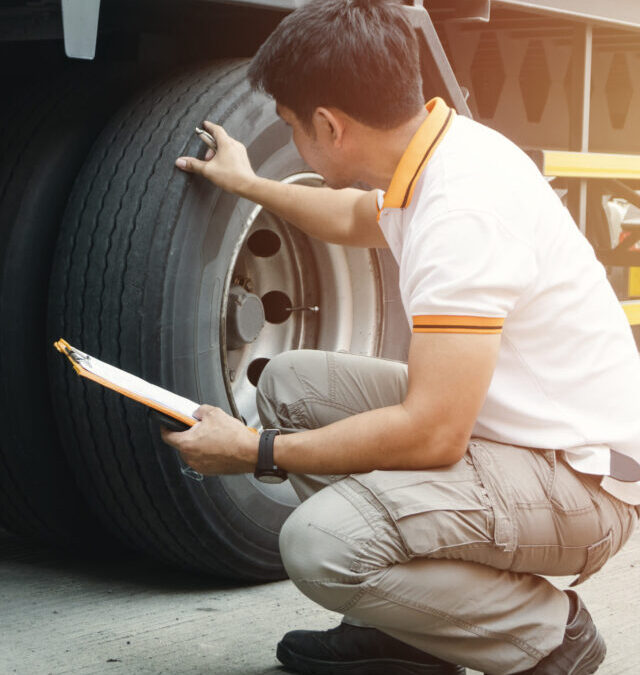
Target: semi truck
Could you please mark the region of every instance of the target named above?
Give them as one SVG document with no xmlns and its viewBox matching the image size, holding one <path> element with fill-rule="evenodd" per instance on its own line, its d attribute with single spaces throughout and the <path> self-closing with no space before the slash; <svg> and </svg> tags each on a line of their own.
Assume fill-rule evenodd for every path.
<svg viewBox="0 0 640 675">
<path fill-rule="evenodd" d="M 406 361 L 410 332 L 398 292 L 398 270 L 389 250 L 345 247 L 309 237 L 263 208 L 174 169 L 179 155 L 204 155 L 206 148 L 192 130 L 208 118 L 245 144 L 258 174 L 290 183 L 321 186 L 324 180 L 302 161 L 271 100 L 251 90 L 245 77 L 251 56 L 282 18 L 299 4 L 293 0 L 1 0 L 0 43 L 3 88 L 0 184 L 0 525 L 13 532 L 82 551 L 137 551 L 181 568 L 244 581 L 276 580 L 285 576 L 278 549 L 279 528 L 299 502 L 289 483 L 268 486 L 247 475 L 208 476 L 196 481 L 174 451 L 161 442 L 158 426 L 147 408 L 76 376 L 52 346 L 61 336 L 80 349 L 190 399 L 215 405 L 259 429 L 255 388 L 264 366 L 281 351 L 300 348 L 334 350 Z M 640 5 L 631 0 L 427 0 L 404 3 L 420 43 L 425 100 L 440 95 L 460 113 L 497 129 L 530 153 L 593 245 L 636 331 L 640 320 L 640 218 Z"/>
</svg>

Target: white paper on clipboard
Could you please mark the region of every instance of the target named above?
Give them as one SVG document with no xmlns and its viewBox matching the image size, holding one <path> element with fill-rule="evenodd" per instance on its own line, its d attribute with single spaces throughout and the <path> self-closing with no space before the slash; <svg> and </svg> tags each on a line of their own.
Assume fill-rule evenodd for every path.
<svg viewBox="0 0 640 675">
<path fill-rule="evenodd" d="M 199 404 L 176 394 L 125 371 L 101 361 L 78 349 L 73 347 L 62 338 L 53 344 L 59 351 L 67 356 L 78 374 L 174 418 L 192 427 L 198 421 L 193 415 Z"/>
</svg>

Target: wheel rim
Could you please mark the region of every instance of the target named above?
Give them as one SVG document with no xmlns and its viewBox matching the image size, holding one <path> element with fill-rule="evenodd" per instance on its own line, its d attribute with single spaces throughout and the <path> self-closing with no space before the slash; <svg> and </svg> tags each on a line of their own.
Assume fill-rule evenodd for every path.
<svg viewBox="0 0 640 675">
<path fill-rule="evenodd" d="M 382 282 L 376 253 L 370 249 L 338 246 L 309 237 L 257 205 L 247 220 L 232 255 L 222 297 L 220 332 L 221 359 L 227 396 L 234 414 L 243 418 L 248 425 L 257 428 L 261 425 L 255 402 L 256 386 L 259 375 L 269 359 L 284 351 L 303 348 L 350 352 L 375 356 L 379 354 L 383 322 Z M 247 481 L 271 499 L 289 508 L 300 503 L 289 482 L 277 485 L 261 483 L 250 474 L 240 476 L 225 476 L 224 485 L 230 497 L 240 504 L 246 501 Z M 315 173 L 303 172 L 286 177 L 282 182 L 316 186 L 324 185 L 323 179 Z M 265 526 L 273 527 L 273 518 L 264 513 Z M 261 319 L 256 297 L 260 299 L 264 312 Z M 301 307 L 317 307 L 318 311 L 302 309 L 286 310 Z M 242 338 L 251 340 L 242 344 Z"/>
<path fill-rule="evenodd" d="M 304 348 L 348 351 L 377 356 L 380 338 L 381 318 L 380 277 L 375 258 L 367 249 L 346 248 L 307 237 L 258 205 L 248 218 L 232 259 L 225 282 L 220 341 L 227 393 L 235 413 L 243 416 L 248 425 L 256 427 L 260 424 L 255 404 L 255 387 L 259 374 L 270 358 L 286 350 Z M 255 340 L 236 348 L 229 344 L 230 322 L 230 295 L 239 285 L 262 300 L 265 318 L 263 326 Z M 321 177 L 312 173 L 297 173 L 281 182 L 318 186 L 323 184 Z M 287 307 L 317 307 L 319 311 L 302 310 L 286 311 Z"/>
</svg>

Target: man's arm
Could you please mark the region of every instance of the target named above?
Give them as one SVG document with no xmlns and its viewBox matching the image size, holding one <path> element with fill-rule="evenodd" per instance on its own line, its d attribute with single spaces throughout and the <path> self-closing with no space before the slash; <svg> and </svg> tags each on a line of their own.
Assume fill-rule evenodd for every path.
<svg viewBox="0 0 640 675">
<path fill-rule="evenodd" d="M 214 134 L 218 144 L 218 150 L 214 157 L 210 150 L 205 161 L 189 157 L 179 158 L 175 163 L 183 170 L 201 175 L 224 189 L 261 205 L 311 236 L 336 244 L 369 248 L 387 248 L 388 244 L 377 223 L 376 192 L 350 188 L 338 190 L 283 183 L 256 176 L 249 161 L 245 146 L 228 136 L 222 127 L 206 122 L 205 127 Z"/>
<path fill-rule="evenodd" d="M 343 474 L 365 472 L 377 469 L 388 470 L 416 470 L 453 464 L 464 455 L 475 421 L 484 401 L 496 363 L 501 335 L 432 334 L 413 334 L 409 350 L 407 395 L 402 403 L 361 413 L 338 421 L 322 428 L 275 437 L 274 460 L 278 466 L 294 473 L 327 474 Z"/>
<path fill-rule="evenodd" d="M 377 469 L 388 470 L 416 470 L 453 464 L 463 456 L 477 416 L 483 404 L 496 363 L 500 341 L 500 334 L 474 335 L 432 333 L 414 333 L 410 345 L 408 367 L 408 390 L 404 401 L 398 404 L 356 414 L 320 428 L 275 437 L 274 460 L 278 466 L 292 473 L 315 474 L 337 474 L 362 473 Z M 258 439 L 238 420 L 211 406 L 202 406 L 198 414 L 203 421 L 185 432 L 162 431 L 164 440 L 177 448 L 187 463 L 202 473 L 239 473 L 253 471 L 257 462 Z"/>
</svg>

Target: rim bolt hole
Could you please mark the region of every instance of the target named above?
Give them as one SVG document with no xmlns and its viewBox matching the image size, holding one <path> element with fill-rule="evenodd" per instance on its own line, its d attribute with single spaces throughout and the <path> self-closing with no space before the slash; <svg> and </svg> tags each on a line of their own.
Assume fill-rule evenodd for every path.
<svg viewBox="0 0 640 675">
<path fill-rule="evenodd" d="M 288 319 L 291 314 L 291 310 L 289 309 L 292 305 L 290 298 L 284 293 L 280 291 L 270 291 L 261 298 L 265 313 L 265 317 L 268 322 L 277 324 L 282 323 Z"/>
<path fill-rule="evenodd" d="M 260 229 L 253 233 L 247 240 L 247 245 L 252 254 L 258 257 L 269 257 L 274 255 L 280 250 L 281 244 L 280 236 L 270 230 L 264 229 Z"/>
<path fill-rule="evenodd" d="M 261 374 L 265 367 L 269 363 L 270 359 L 266 358 L 255 358 L 249 365 L 247 369 L 247 377 L 253 386 L 256 387 Z"/>
</svg>

